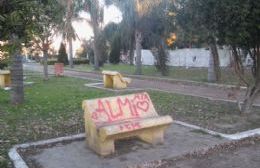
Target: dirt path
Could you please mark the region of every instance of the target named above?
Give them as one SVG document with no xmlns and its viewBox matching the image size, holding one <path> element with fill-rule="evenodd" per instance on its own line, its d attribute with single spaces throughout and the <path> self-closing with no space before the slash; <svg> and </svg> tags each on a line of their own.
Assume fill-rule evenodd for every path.
<svg viewBox="0 0 260 168">
<path fill-rule="evenodd" d="M 168 92 L 176 93 L 180 94 L 193 96 L 207 98 L 213 100 L 218 100 L 231 101 L 236 102 L 238 97 L 241 102 L 243 99 L 244 94 L 245 96 L 245 92 L 246 91 L 242 90 L 239 92 L 235 92 L 234 90 L 225 88 L 221 88 L 210 86 L 212 87 L 200 86 L 195 86 L 178 83 L 171 83 L 164 81 L 157 80 L 151 81 L 153 80 L 139 79 L 133 79 L 131 84 L 129 86 L 144 89 L 150 89 L 163 91 Z M 65 76 L 76 77 L 86 79 L 102 80 L 102 76 L 99 74 L 84 72 L 65 70 L 64 74 Z M 25 69 L 30 70 L 41 72 L 42 72 L 42 67 L 37 64 L 28 64 L 24 66 Z M 260 105 L 260 98 L 259 98 L 255 100 L 255 105 Z M 53 74 L 54 73 L 52 68 L 49 68 L 49 72 Z"/>
</svg>

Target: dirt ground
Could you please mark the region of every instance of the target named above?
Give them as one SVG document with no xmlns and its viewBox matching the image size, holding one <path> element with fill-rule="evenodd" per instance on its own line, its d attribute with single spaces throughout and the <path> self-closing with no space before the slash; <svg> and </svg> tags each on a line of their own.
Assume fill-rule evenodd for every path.
<svg viewBox="0 0 260 168">
<path fill-rule="evenodd" d="M 164 160 L 156 161 L 148 163 L 142 165 L 132 166 L 128 168 L 259 168 L 260 162 L 260 136 L 256 137 L 248 138 L 238 141 L 229 142 L 224 144 L 217 145 L 214 147 L 206 151 L 202 151 L 197 153 L 191 153 L 180 157 Z"/>
<path fill-rule="evenodd" d="M 52 145 L 45 145 L 41 147 L 33 147 L 19 150 L 21 155 L 26 161 L 30 168 L 121 168 L 150 161 L 168 158 L 172 158 L 183 155 L 192 151 L 198 151 L 202 149 L 206 149 L 222 143 L 229 142 L 228 140 L 218 137 L 200 133 L 201 132 L 195 132 L 189 128 L 174 124 L 166 131 L 164 144 L 152 145 L 143 142 L 135 138 L 131 139 L 121 140 L 115 142 L 115 154 L 108 157 L 101 157 L 87 147 L 85 140 L 76 141 L 72 141 L 68 143 L 59 143 Z"/>
</svg>

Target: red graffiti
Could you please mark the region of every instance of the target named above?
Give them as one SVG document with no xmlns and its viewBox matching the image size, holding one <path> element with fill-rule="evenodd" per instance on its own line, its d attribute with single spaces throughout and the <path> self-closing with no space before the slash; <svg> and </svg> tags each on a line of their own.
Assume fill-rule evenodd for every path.
<svg viewBox="0 0 260 168">
<path fill-rule="evenodd" d="M 122 131 L 130 131 L 138 129 L 142 128 L 141 127 L 141 126 L 139 122 L 126 122 L 128 123 L 121 124 L 119 125 L 119 129 Z"/>
<path fill-rule="evenodd" d="M 113 103 L 109 100 L 107 99 L 99 99 L 97 103 L 97 107 L 92 114 L 91 118 L 97 123 L 109 123 L 122 120 L 129 119 L 135 119 L 140 118 L 141 113 L 148 112 L 148 111 L 150 107 L 150 102 L 151 102 L 148 95 L 144 93 L 141 94 L 137 94 L 131 99 L 130 100 L 127 96 L 123 99 L 120 97 L 112 101 L 116 101 L 116 108 L 112 108 L 111 104 Z M 130 126 L 126 125 L 125 124 L 124 129 L 130 129 L 134 126 Z"/>
</svg>

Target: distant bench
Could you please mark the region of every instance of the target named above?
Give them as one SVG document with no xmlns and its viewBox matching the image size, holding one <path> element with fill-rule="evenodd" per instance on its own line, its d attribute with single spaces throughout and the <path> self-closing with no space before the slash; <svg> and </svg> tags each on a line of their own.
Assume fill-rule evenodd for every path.
<svg viewBox="0 0 260 168">
<path fill-rule="evenodd" d="M 121 89 L 126 88 L 131 81 L 131 79 L 129 78 L 124 78 L 119 72 L 115 71 L 104 71 L 102 72 L 103 76 L 104 87 L 107 88 Z"/>
<path fill-rule="evenodd" d="M 170 116 L 159 116 L 155 110 L 152 102 L 147 92 L 143 92 L 145 93 L 140 93 L 123 96 L 103 98 L 91 100 L 85 100 L 82 105 L 84 112 L 86 135 L 87 142 L 90 148 L 102 156 L 111 154 L 115 152 L 114 141 L 119 139 L 123 139 L 129 137 L 137 137 L 144 141 L 148 143 L 154 144 L 163 143 L 164 139 L 164 134 L 165 130 L 173 121 Z"/>
<path fill-rule="evenodd" d="M 11 84 L 10 71 L 6 70 L 0 70 L 0 88 L 2 88 L 9 87 Z"/>
</svg>

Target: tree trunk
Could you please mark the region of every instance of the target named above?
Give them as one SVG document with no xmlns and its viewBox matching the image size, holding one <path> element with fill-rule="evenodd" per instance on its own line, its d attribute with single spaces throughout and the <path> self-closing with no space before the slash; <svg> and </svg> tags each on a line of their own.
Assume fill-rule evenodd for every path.
<svg viewBox="0 0 260 168">
<path fill-rule="evenodd" d="M 94 30 L 94 70 L 99 70 L 99 63 L 100 53 L 98 45 L 98 36 L 97 38 L 98 34 L 98 30 Z"/>
<path fill-rule="evenodd" d="M 259 45 L 255 50 L 257 51 L 254 53 L 255 63 L 255 76 L 253 75 L 255 79 L 255 81 L 254 86 L 249 89 L 248 87 L 248 90 L 246 94 L 246 96 L 243 103 L 241 110 L 242 113 L 245 114 L 251 113 L 254 100 L 259 96 L 260 90 L 260 56 Z"/>
<path fill-rule="evenodd" d="M 44 80 L 48 80 L 48 54 L 47 50 L 44 50 L 43 53 L 43 68 L 44 76 Z"/>
<path fill-rule="evenodd" d="M 142 33 L 140 31 L 136 31 L 135 37 L 136 43 L 136 70 L 135 74 L 140 75 L 142 74 L 142 55 L 141 51 L 142 53 L 142 48 L 141 44 L 142 40 Z"/>
<path fill-rule="evenodd" d="M 129 55 L 130 65 L 133 65 L 134 63 L 134 41 L 135 43 L 134 33 L 131 37 L 130 42 L 130 51 Z"/>
<path fill-rule="evenodd" d="M 209 59 L 208 75 L 208 82 L 216 82 L 216 78 L 214 66 L 214 60 L 212 52 L 210 52 Z"/>
<path fill-rule="evenodd" d="M 209 63 L 208 74 L 208 81 L 211 82 L 216 82 L 220 81 L 221 75 L 220 69 L 219 56 L 217 48 L 216 42 L 214 38 L 211 38 L 210 43 L 209 41 L 210 53 Z"/>
<path fill-rule="evenodd" d="M 249 89 L 248 90 L 246 95 L 241 109 L 241 113 L 243 114 L 247 114 L 251 113 L 252 109 L 252 108 L 254 101 L 259 94 L 260 89 L 259 85 L 257 86 L 255 86 Z"/>
<path fill-rule="evenodd" d="M 11 103 L 14 105 L 18 105 L 23 103 L 24 101 L 24 94 L 23 77 L 23 71 L 22 56 L 18 55 L 21 53 L 18 51 L 15 52 L 15 53 L 11 55 L 12 64 L 11 65 L 11 99 Z"/>
<path fill-rule="evenodd" d="M 97 0 L 93 1 L 93 5 L 92 9 L 93 8 L 90 12 L 93 29 L 94 37 L 94 70 L 99 70 L 99 61 L 101 57 L 100 56 L 99 45 L 98 47 L 99 43 L 99 18 L 100 20 L 99 15 L 99 2 L 100 1 Z"/>
<path fill-rule="evenodd" d="M 72 38 L 70 38 L 69 41 L 69 62 L 70 68 L 74 68 L 73 63 L 73 49 Z"/>
</svg>

